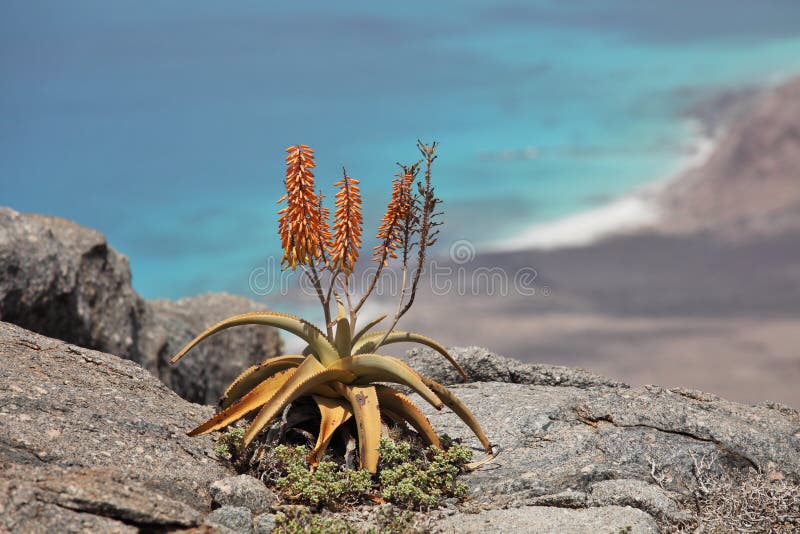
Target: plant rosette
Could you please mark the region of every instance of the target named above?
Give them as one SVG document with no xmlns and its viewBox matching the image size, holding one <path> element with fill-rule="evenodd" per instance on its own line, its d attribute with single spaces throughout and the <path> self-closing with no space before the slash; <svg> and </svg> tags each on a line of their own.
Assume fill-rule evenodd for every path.
<svg viewBox="0 0 800 534">
<path fill-rule="evenodd" d="M 399 359 L 378 353 L 382 347 L 393 343 L 412 342 L 428 346 L 443 356 L 466 381 L 466 372 L 440 343 L 423 335 L 395 329 L 399 320 L 412 306 L 429 247 L 435 244 L 438 233 L 438 200 L 431 182 L 431 171 L 437 144 L 417 143 L 423 160 L 401 167 L 392 184 L 392 194 L 378 231 L 372 259 L 378 266 L 367 289 L 356 303 L 350 284 L 361 246 L 362 221 L 359 182 L 344 173 L 336 185 L 334 225 L 331 233 L 322 193 L 315 190 L 313 151 L 305 144 L 287 148 L 284 206 L 279 212 L 279 232 L 284 251 L 282 262 L 286 269 L 301 269 L 315 289 L 326 319 L 323 330 L 294 315 L 272 312 L 245 313 L 217 322 L 192 340 L 170 362 L 174 364 L 205 339 L 221 331 L 241 325 L 265 325 L 281 329 L 302 339 L 307 345 L 302 354 L 271 357 L 243 371 L 225 391 L 217 414 L 186 433 L 195 436 L 224 429 L 240 420 L 248 420 L 247 427 L 217 444 L 217 453 L 225 457 L 244 450 L 293 403 L 309 399 L 317 408 L 320 422 L 312 446 L 302 454 L 309 474 L 328 475 L 331 468 L 322 462 L 335 433 L 349 424 L 356 426 L 358 466 L 373 476 L 381 468 L 379 479 L 388 498 L 415 507 L 431 505 L 434 501 L 415 494 L 413 489 L 426 486 L 424 481 L 413 478 L 411 471 L 425 468 L 419 461 L 394 464 L 382 457 L 396 455 L 399 446 L 380 439 L 390 425 L 409 425 L 426 444 L 425 461 L 438 469 L 456 494 L 461 491 L 454 478 L 458 470 L 475 468 L 483 462 L 472 464 L 451 457 L 451 449 L 461 459 L 464 452 L 459 448 L 446 449 L 428 420 L 408 397 L 388 384 L 405 385 L 438 410 L 446 406 L 460 418 L 478 438 L 490 460 L 493 448 L 470 409 L 443 385 L 414 371 Z M 397 263 L 402 282 L 396 311 L 387 330 L 374 330 L 387 316 L 381 316 L 356 329 L 360 309 L 374 290 L 383 269 Z M 357 490 L 365 486 L 357 475 L 343 475 Z M 283 453 L 286 466 L 290 449 L 277 449 Z M 291 449 L 292 459 L 298 460 L 299 449 Z M 297 465 L 291 464 L 296 475 L 303 477 Z M 423 179 L 417 179 L 424 166 Z"/>
</svg>

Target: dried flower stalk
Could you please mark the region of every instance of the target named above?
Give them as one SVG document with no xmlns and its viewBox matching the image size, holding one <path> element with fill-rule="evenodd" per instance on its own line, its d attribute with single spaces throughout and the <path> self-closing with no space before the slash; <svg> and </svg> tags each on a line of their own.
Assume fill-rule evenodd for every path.
<svg viewBox="0 0 800 534">
<path fill-rule="evenodd" d="M 388 264 L 388 259 L 397 259 L 397 250 L 402 248 L 404 240 L 403 232 L 408 217 L 411 211 L 413 201 L 412 194 L 412 185 L 416 174 L 409 169 L 404 168 L 402 173 L 396 174 L 392 182 L 392 194 L 386 210 L 381 220 L 381 224 L 377 233 L 378 244 L 374 248 L 373 260 L 379 262 L 384 265 Z"/>
</svg>

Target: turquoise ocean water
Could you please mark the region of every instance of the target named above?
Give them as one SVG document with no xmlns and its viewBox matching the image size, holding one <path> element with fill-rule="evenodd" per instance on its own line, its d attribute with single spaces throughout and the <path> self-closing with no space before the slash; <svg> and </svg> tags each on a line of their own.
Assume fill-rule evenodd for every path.
<svg viewBox="0 0 800 534">
<path fill-rule="evenodd" d="M 620 1 L 554 2 L 544 0 L 518 3 L 474 2 L 334 3 L 194 2 L 2 2 L 0 39 L 0 206 L 67 217 L 105 233 L 113 246 L 131 258 L 135 288 L 147 297 L 178 297 L 221 289 L 250 296 L 249 273 L 277 251 L 275 201 L 281 196 L 284 147 L 303 142 L 316 148 L 319 183 L 328 186 L 339 178 L 342 164 L 363 183 L 369 235 L 386 202 L 395 161 L 413 161 L 417 137 L 442 143 L 435 175 L 447 212 L 444 240 L 470 239 L 477 247 L 518 234 L 531 226 L 584 211 L 673 172 L 690 151 L 695 134 L 683 111 L 715 91 L 779 81 L 800 72 L 800 4 L 795 0 L 750 2 L 729 0 L 653 2 Z"/>
</svg>

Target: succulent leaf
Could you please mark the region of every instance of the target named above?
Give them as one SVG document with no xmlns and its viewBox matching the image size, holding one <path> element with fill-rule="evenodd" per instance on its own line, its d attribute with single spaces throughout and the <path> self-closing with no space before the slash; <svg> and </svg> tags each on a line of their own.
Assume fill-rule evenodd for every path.
<svg viewBox="0 0 800 534">
<path fill-rule="evenodd" d="M 319 464 L 326 450 L 335 431 L 345 422 L 351 418 L 353 414 L 350 405 L 346 402 L 340 399 L 323 397 L 318 395 L 312 395 L 320 411 L 321 419 L 319 433 L 315 447 L 307 457 L 307 461 L 310 465 L 315 466 Z"/>
<path fill-rule="evenodd" d="M 350 356 L 351 350 L 351 332 L 350 323 L 343 305 L 339 300 L 337 295 L 338 313 L 336 320 L 336 330 L 334 343 L 339 356 L 340 357 Z"/>
<path fill-rule="evenodd" d="M 295 371 L 294 367 L 279 372 L 262 382 L 251 391 L 236 402 L 212 417 L 197 427 L 187 432 L 189 436 L 201 435 L 224 427 L 267 403 L 293 375 Z"/>
<path fill-rule="evenodd" d="M 425 345 L 431 348 L 446 358 L 454 367 L 466 382 L 467 376 L 463 369 L 441 344 L 431 338 L 415 333 L 399 331 L 391 331 L 382 344 L 380 340 L 384 338 L 385 332 L 379 331 L 364 336 L 354 343 L 352 350 L 353 354 L 357 354 L 372 353 L 379 348 L 377 344 L 381 343 L 381 346 L 393 343 L 406 342 L 413 342 Z"/>
<path fill-rule="evenodd" d="M 236 326 L 256 324 L 271 326 L 285 330 L 301 338 L 309 344 L 315 354 L 323 364 L 328 364 L 336 360 L 338 356 L 335 349 L 325 337 L 323 333 L 312 324 L 298 317 L 292 315 L 274 312 L 252 312 L 234 316 L 223 320 L 210 327 L 185 346 L 170 362 L 174 364 L 199 343 L 217 332 Z"/>
<path fill-rule="evenodd" d="M 221 405 L 223 409 L 229 406 L 254 388 L 260 383 L 279 371 L 296 367 L 301 364 L 305 357 L 298 355 L 285 355 L 267 359 L 259 364 L 250 367 L 238 376 L 225 391 Z"/>
<path fill-rule="evenodd" d="M 374 354 L 363 354 L 356 356 L 342 358 L 327 368 L 330 369 L 342 369 L 352 372 L 356 377 L 354 385 L 369 385 L 375 382 L 385 381 L 403 384 L 411 388 L 437 409 L 443 408 L 443 403 L 432 390 L 425 385 L 421 376 L 401 361 L 392 357 Z"/>
<path fill-rule="evenodd" d="M 345 394 L 350 404 L 356 423 L 358 433 L 359 453 L 362 468 L 372 473 L 377 472 L 378 460 L 378 448 L 382 432 L 382 426 L 377 393 L 374 386 L 345 386 Z"/>
<path fill-rule="evenodd" d="M 386 315 L 381 315 L 368 323 L 363 327 L 354 335 L 352 339 L 352 343 L 354 344 L 363 336 L 370 330 L 382 321 L 388 316 Z"/>
<path fill-rule="evenodd" d="M 407 422 L 430 444 L 441 448 L 441 443 L 438 435 L 432 427 L 427 419 L 408 397 L 390 387 L 376 385 L 375 388 L 378 396 L 378 400 L 382 411 L 387 412 L 398 417 L 403 421 Z"/>
<path fill-rule="evenodd" d="M 311 389 L 310 392 L 315 395 L 332 399 L 338 399 L 342 397 L 342 393 L 333 387 L 336 384 L 322 384 Z"/>
<path fill-rule="evenodd" d="M 355 373 L 340 368 L 334 369 L 326 369 L 312 357 L 308 357 L 301 365 L 297 367 L 293 375 L 262 408 L 247 430 L 243 442 L 243 447 L 247 447 L 263 428 L 289 403 L 302 396 L 310 393 L 317 387 L 334 381 L 349 382 L 355 379 Z"/>
<path fill-rule="evenodd" d="M 423 382 L 440 397 L 445 404 L 461 419 L 462 419 L 478 438 L 488 454 L 493 454 L 492 447 L 488 439 L 485 435 L 478 421 L 464 403 L 445 387 L 432 379 L 426 377 L 422 377 Z"/>
</svg>

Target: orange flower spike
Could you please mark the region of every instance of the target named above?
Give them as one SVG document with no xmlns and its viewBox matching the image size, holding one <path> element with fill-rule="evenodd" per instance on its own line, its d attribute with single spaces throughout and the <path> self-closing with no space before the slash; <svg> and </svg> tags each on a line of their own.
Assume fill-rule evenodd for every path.
<svg viewBox="0 0 800 534">
<path fill-rule="evenodd" d="M 392 182 L 392 195 L 386 211 L 382 219 L 377 235 L 379 243 L 374 249 L 373 260 L 387 264 L 389 258 L 397 258 L 397 249 L 402 246 L 402 224 L 411 208 L 412 198 L 411 186 L 415 178 L 413 169 L 405 169 L 403 174 L 396 174 Z"/>
<path fill-rule="evenodd" d="M 347 176 L 346 170 L 342 179 L 333 185 L 339 189 L 335 196 L 335 205 L 334 240 L 331 252 L 331 260 L 333 267 L 348 275 L 352 272 L 358 257 L 361 244 L 362 222 L 362 201 L 359 185 L 360 181 Z"/>
<path fill-rule="evenodd" d="M 319 224 L 319 239 L 320 243 L 319 248 L 322 257 L 326 267 L 330 267 L 330 260 L 325 252 L 330 251 L 333 245 L 333 239 L 331 233 L 329 224 L 330 218 L 330 210 L 322 205 L 324 196 L 321 190 L 319 190 L 317 197 L 318 206 L 317 204 Z"/>
<path fill-rule="evenodd" d="M 279 202 L 286 201 L 286 206 L 279 211 L 279 232 L 284 252 L 281 264 L 288 264 L 289 268 L 295 269 L 298 264 L 307 264 L 321 254 L 322 239 L 320 235 L 323 225 L 320 201 L 315 193 L 314 175 L 311 171 L 315 166 L 312 150 L 305 145 L 296 145 L 286 148 L 287 155 L 286 160 L 287 166 L 285 180 L 286 194 Z"/>
</svg>

